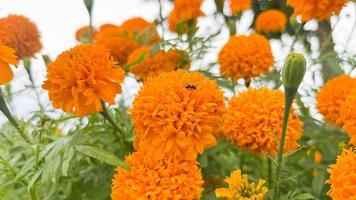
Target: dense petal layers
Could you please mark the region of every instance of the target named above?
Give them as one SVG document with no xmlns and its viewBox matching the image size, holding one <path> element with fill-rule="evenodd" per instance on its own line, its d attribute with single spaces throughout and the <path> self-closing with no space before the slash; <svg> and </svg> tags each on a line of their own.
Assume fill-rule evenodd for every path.
<svg viewBox="0 0 356 200">
<path fill-rule="evenodd" d="M 216 141 L 215 135 L 221 134 L 222 122 L 222 116 L 225 110 L 224 105 L 224 100 L 222 92 L 217 86 L 215 81 L 210 80 L 199 73 L 195 72 L 191 72 L 175 71 L 176 72 L 162 73 L 154 78 L 148 79 L 144 84 L 138 95 L 134 101 L 131 112 L 136 133 L 135 148 L 146 152 L 157 157 L 162 157 L 167 154 L 189 160 L 194 160 L 198 153 L 202 153 L 205 148 L 214 145 Z"/>
<path fill-rule="evenodd" d="M 272 51 L 268 40 L 264 37 L 258 34 L 254 34 L 247 36 L 232 36 L 219 53 L 218 62 L 220 65 L 220 70 L 222 75 L 227 77 L 231 77 L 235 81 L 240 78 L 245 78 L 246 80 L 250 80 L 255 77 L 265 74 L 269 71 L 274 62 Z"/>
<path fill-rule="evenodd" d="M 120 84 L 124 78 L 124 71 L 118 66 L 116 64 L 104 46 L 90 44 L 92 45 L 79 45 L 69 50 L 64 52 L 53 62 L 48 65 L 47 74 L 47 80 L 43 83 L 43 88 L 49 91 L 49 97 L 55 108 L 59 108 L 66 112 L 71 112 L 78 116 L 83 116 L 92 113 L 102 111 L 101 101 L 113 104 L 117 94 L 121 92 L 121 88 Z"/>
<path fill-rule="evenodd" d="M 256 29 L 258 32 L 271 33 L 283 32 L 286 28 L 287 22 L 287 17 L 285 13 L 279 10 L 275 9 L 271 9 L 263 12 L 257 16 L 255 24 Z"/>
<path fill-rule="evenodd" d="M 343 129 L 350 135 L 351 139 L 350 143 L 351 143 L 356 146 L 356 88 L 354 83 L 353 88 L 347 96 L 341 107 L 340 112 L 339 121 L 343 122 Z M 338 88 L 339 91 L 342 88 Z"/>
<path fill-rule="evenodd" d="M 176 200 L 190 200 L 199 199 L 201 193 L 203 189 L 202 186 L 203 182 L 201 173 L 196 161 L 183 161 L 167 156 L 162 159 L 156 159 L 148 154 L 140 152 L 136 152 L 126 157 L 126 161 L 131 169 L 129 170 L 118 167 L 112 183 L 112 192 L 111 196 L 112 200 L 148 200 L 152 199 L 159 200 L 165 200 L 169 199 Z"/>
<path fill-rule="evenodd" d="M 230 0 L 230 8 L 233 15 L 235 15 L 243 11 L 251 8 L 252 4 L 252 0 Z"/>
<path fill-rule="evenodd" d="M 266 88 L 256 89 L 251 88 L 246 91 L 231 99 L 229 105 L 227 112 L 224 116 L 224 132 L 228 140 L 235 142 L 239 148 L 244 149 L 257 154 L 275 156 L 278 151 L 278 149 L 282 132 L 282 126 L 284 106 L 284 97 L 283 92 L 276 90 L 271 90 Z M 284 150 L 286 152 L 292 151 L 299 147 L 298 141 L 302 134 L 302 122 L 294 112 L 293 108 L 290 113 L 288 124 Z"/>
</svg>

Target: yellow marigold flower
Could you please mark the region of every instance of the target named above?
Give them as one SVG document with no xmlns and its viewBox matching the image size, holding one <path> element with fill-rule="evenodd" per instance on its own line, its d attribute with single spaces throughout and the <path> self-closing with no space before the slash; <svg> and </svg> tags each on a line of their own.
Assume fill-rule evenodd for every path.
<svg viewBox="0 0 356 200">
<path fill-rule="evenodd" d="M 255 77 L 268 73 L 270 69 L 274 62 L 272 51 L 268 41 L 265 37 L 258 34 L 253 34 L 249 36 L 232 36 L 219 53 L 218 62 L 220 65 L 220 70 L 222 75 L 227 77 L 231 77 L 235 82 L 240 78 L 245 78 L 246 80 L 250 80 Z"/>
<path fill-rule="evenodd" d="M 261 179 L 259 181 L 257 185 L 254 183 L 249 183 L 247 174 L 246 176 L 241 174 L 241 170 L 235 170 L 235 171 L 231 173 L 230 177 L 226 177 L 225 181 L 230 186 L 227 188 L 219 188 L 215 190 L 215 193 L 217 197 L 223 197 L 227 199 L 228 200 L 263 200 L 267 192 L 268 192 L 268 188 L 263 186 L 265 184 L 265 180 Z"/>
<path fill-rule="evenodd" d="M 258 154 L 274 156 L 278 151 L 279 144 L 282 132 L 281 128 L 282 126 L 284 107 L 284 96 L 283 92 L 276 90 L 271 90 L 267 88 L 255 89 L 251 88 L 246 91 L 241 93 L 230 100 L 228 109 L 224 117 L 224 132 L 228 140 L 235 142 L 239 148 L 247 150 Z M 293 108 L 290 112 L 285 143 L 284 151 L 289 152 L 295 150 L 299 145 L 297 141 L 301 136 L 302 132 L 302 122 L 294 112 Z"/>
<path fill-rule="evenodd" d="M 151 55 L 152 47 L 144 47 L 137 49 L 133 52 L 132 52 L 128 58 L 128 62 L 127 63 L 132 65 L 130 68 L 130 72 L 131 72 L 140 78 L 140 79 L 145 80 L 149 77 L 158 75 L 161 72 L 168 72 L 173 71 L 177 69 L 186 67 L 182 61 L 182 55 L 178 51 L 172 50 L 165 52 L 161 50 L 155 53 L 152 58 Z M 187 68 L 189 68 L 189 64 L 188 66 Z"/>
<path fill-rule="evenodd" d="M 133 107 L 131 111 L 136 134 L 136 138 L 134 144 L 136 149 L 141 149 L 151 155 L 160 158 L 167 154 L 183 158 L 181 159 L 192 160 L 196 159 L 197 154 L 203 152 L 205 148 L 212 146 L 216 144 L 216 139 L 214 135 L 221 133 L 222 125 L 222 115 L 225 111 L 223 93 L 217 86 L 215 81 L 209 79 L 197 72 L 185 72 L 180 70 L 175 72 L 162 73 L 155 77 L 149 78 L 145 83 L 133 103 Z"/>
<path fill-rule="evenodd" d="M 0 85 L 6 84 L 6 83 L 10 82 L 13 78 L 13 72 L 11 69 L 9 65 L 17 65 L 18 61 L 15 50 L 0 43 Z"/>
<path fill-rule="evenodd" d="M 49 97 L 55 108 L 59 108 L 66 112 L 71 112 L 78 116 L 83 116 L 88 114 L 102 111 L 101 100 L 113 105 L 115 96 L 122 91 L 120 84 L 124 78 L 124 71 L 118 66 L 116 64 L 104 46 L 91 44 L 82 44 L 64 52 L 53 62 L 48 65 L 47 74 L 47 80 L 43 83 L 43 88 L 49 91 Z"/>
<path fill-rule="evenodd" d="M 258 15 L 256 19 L 255 25 L 256 29 L 258 32 L 271 33 L 282 32 L 286 29 L 287 21 L 287 17 L 285 13 L 279 10 L 275 9 L 271 9 L 266 11 L 265 11 Z"/>
<path fill-rule="evenodd" d="M 342 75 L 332 79 L 328 81 L 318 93 L 316 98 L 317 102 L 316 104 L 317 108 L 321 114 L 323 114 L 325 121 L 332 124 L 342 127 L 344 123 L 340 116 L 340 112 L 341 108 L 344 103 L 347 96 L 350 92 L 356 85 L 356 80 L 347 75 Z"/>
<path fill-rule="evenodd" d="M 15 15 L 10 15 L 0 19 L 0 41 L 7 46 L 13 48 L 16 52 L 17 56 L 20 58 L 29 57 L 33 57 L 35 53 L 39 52 L 42 47 L 40 40 L 40 36 L 37 28 L 35 24 L 33 23 L 27 18 L 23 16 Z"/>
<path fill-rule="evenodd" d="M 177 26 L 182 23 L 191 20 L 193 21 L 193 24 L 195 24 L 198 17 L 203 16 L 204 14 L 200 8 L 203 1 L 201 0 L 193 0 L 195 1 L 189 0 L 175 0 L 174 3 L 174 7 L 170 14 L 168 18 L 168 22 L 169 28 L 172 32 L 176 32 L 177 30 Z M 189 27 L 185 26 L 186 27 L 182 27 L 182 33 L 183 33 L 187 32 Z"/>
<path fill-rule="evenodd" d="M 233 15 L 235 15 L 245 10 L 247 10 L 251 8 L 252 4 L 252 0 L 230 0 L 230 8 Z"/>
<path fill-rule="evenodd" d="M 325 182 L 330 184 L 330 189 L 327 194 L 334 200 L 354 200 L 356 197 L 356 168 L 355 162 L 356 158 L 356 153 L 351 149 L 345 149 L 337 159 L 336 164 L 331 165 L 328 171 L 330 174 L 330 178 Z"/>
<path fill-rule="evenodd" d="M 319 21 L 327 20 L 328 19 L 334 14 L 339 14 L 340 11 L 345 4 L 349 2 L 349 0 L 287 0 L 287 4 L 292 7 L 293 7 L 294 11 L 294 15 L 300 15 L 303 22 L 305 22 L 312 19 L 316 19 Z"/>
<path fill-rule="evenodd" d="M 123 22 L 120 27 L 127 31 L 128 33 L 131 37 L 135 37 L 135 33 L 139 36 L 141 40 L 148 41 L 149 43 L 153 43 L 158 41 L 159 40 L 159 36 L 156 30 L 156 24 L 152 22 L 149 22 L 144 19 L 140 17 L 134 17 Z"/>
<path fill-rule="evenodd" d="M 356 145 L 356 97 L 356 89 L 352 89 L 347 96 L 346 99 L 341 106 L 340 115 L 339 120 L 343 122 L 344 122 L 343 129 L 350 135 L 351 139 L 350 143 L 354 145 Z M 338 87 L 337 90 L 341 89 L 342 88 Z"/>
<path fill-rule="evenodd" d="M 125 35 L 125 30 L 119 27 L 108 27 L 100 29 L 95 35 L 95 42 L 104 46 L 108 49 L 110 53 L 120 66 L 124 65 L 127 61 L 127 59 L 130 53 L 131 53 L 136 49 L 140 47 L 140 44 L 136 41 L 132 39 Z"/>
<path fill-rule="evenodd" d="M 201 173 L 196 161 L 183 161 L 167 156 L 162 159 L 158 159 L 154 158 L 149 154 L 141 152 L 136 152 L 126 157 L 125 161 L 129 164 L 130 170 L 128 170 L 118 167 L 116 171 L 117 172 L 112 182 L 112 192 L 111 196 L 112 200 L 151 200 L 184 199 L 188 200 L 199 199 L 201 193 L 203 189 L 202 186 L 203 182 Z"/>
<path fill-rule="evenodd" d="M 90 27 L 88 26 L 84 26 L 80 28 L 76 31 L 75 36 L 76 40 L 80 42 L 84 41 L 88 38 L 90 37 Z M 93 32 L 92 34 L 94 35 L 96 31 L 93 27 Z"/>
</svg>

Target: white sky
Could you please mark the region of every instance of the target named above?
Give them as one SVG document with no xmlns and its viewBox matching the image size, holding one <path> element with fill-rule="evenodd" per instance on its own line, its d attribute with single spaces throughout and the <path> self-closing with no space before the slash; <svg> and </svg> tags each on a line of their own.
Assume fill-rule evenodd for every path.
<svg viewBox="0 0 356 200">
<path fill-rule="evenodd" d="M 0 0 L 0 18 L 11 14 L 19 14 L 27 17 L 37 24 L 41 34 L 41 40 L 43 45 L 42 54 L 49 54 L 53 59 L 63 51 L 75 45 L 74 33 L 80 27 L 88 23 L 88 17 L 84 6 L 82 0 Z M 136 16 L 140 16 L 152 21 L 157 15 L 158 9 L 156 1 L 145 2 L 144 0 L 96 0 L 94 7 L 94 25 L 97 26 L 104 23 L 112 23 L 119 24 L 126 19 Z M 336 48 L 342 50 L 346 44 L 346 39 L 351 33 L 352 26 L 356 21 L 356 5 L 351 3 L 341 12 L 342 19 L 337 28 L 334 35 L 337 44 Z M 34 94 L 29 92 L 17 95 L 11 105 L 14 111 L 15 115 L 23 117 L 38 109 Z M 25 85 L 29 84 L 24 70 L 19 67 L 15 72 L 15 79 L 12 83 L 13 91 L 20 91 Z M 37 86 L 41 85 L 45 77 L 45 67 L 41 59 L 34 60 L 33 68 Z M 203 9 L 207 15 L 211 14 L 214 10 L 213 0 L 205 0 Z M 277 49 L 280 47 L 278 43 L 272 44 L 277 63 L 283 60 L 283 56 L 277 55 L 283 55 L 283 51 Z M 352 39 L 347 46 L 349 52 L 356 52 L 356 34 L 354 31 Z M 41 99 L 43 103 L 48 105 L 48 98 L 45 92 L 41 89 Z M 207 27 L 214 27 L 207 18 L 200 21 L 201 25 Z M 246 33 L 247 30 L 244 23 L 238 25 L 238 33 Z M 217 44 L 221 46 L 228 39 L 227 32 Z M 124 90 L 133 87 L 138 85 L 132 86 L 132 82 L 124 86 Z M 245 13 L 247 22 L 252 12 Z M 165 7 L 165 13 L 169 13 L 170 7 L 169 5 Z M 5 120 L 0 114 L 0 122 Z M 217 48 L 215 53 L 221 49 Z M 216 59 L 216 55 L 211 58 Z"/>
</svg>

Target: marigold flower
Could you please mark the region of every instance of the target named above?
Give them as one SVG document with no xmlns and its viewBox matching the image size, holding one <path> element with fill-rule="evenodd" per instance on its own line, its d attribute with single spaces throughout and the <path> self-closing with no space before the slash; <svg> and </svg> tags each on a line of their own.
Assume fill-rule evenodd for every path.
<svg viewBox="0 0 356 200">
<path fill-rule="evenodd" d="M 258 34 L 253 34 L 249 36 L 232 36 L 219 53 L 218 62 L 220 65 L 220 70 L 222 75 L 227 77 L 231 77 L 235 82 L 240 78 L 245 78 L 246 80 L 250 80 L 253 78 L 267 73 L 274 62 L 272 51 L 268 41 L 265 37 Z"/>
<path fill-rule="evenodd" d="M 193 0 L 195 1 L 187 0 L 175 0 L 174 3 L 174 7 L 169 16 L 168 15 L 168 20 L 169 28 L 172 32 L 176 32 L 179 24 L 182 24 L 183 22 L 187 22 L 191 20 L 195 26 L 197 18 L 204 15 L 204 14 L 200 8 L 203 1 L 201 0 Z M 179 34 L 184 33 L 186 33 L 189 29 L 189 27 L 187 23 L 186 26 L 179 28 L 181 29 Z"/>
<path fill-rule="evenodd" d="M 75 36 L 76 40 L 80 42 L 82 42 L 88 40 L 89 37 L 93 37 L 89 34 L 93 34 L 94 35 L 96 31 L 93 27 L 92 33 L 91 32 L 90 28 L 89 26 L 85 26 L 83 27 L 82 27 L 76 31 Z"/>
<path fill-rule="evenodd" d="M 16 52 L 17 56 L 20 58 L 29 57 L 33 57 L 35 53 L 39 52 L 42 47 L 40 40 L 40 36 L 36 25 L 27 18 L 23 16 L 15 15 L 10 15 L 0 19 L 0 41 L 7 46 L 13 48 Z"/>
<path fill-rule="evenodd" d="M 162 72 L 168 72 L 173 71 L 180 68 L 189 68 L 189 65 L 184 67 L 185 63 L 182 62 L 182 55 L 178 51 L 172 50 L 165 52 L 161 50 L 157 51 L 151 58 L 152 47 L 144 47 L 137 49 L 133 52 L 132 52 L 128 58 L 128 64 L 133 66 L 130 67 L 130 71 L 141 79 L 144 80 L 151 76 L 155 76 Z"/>
<path fill-rule="evenodd" d="M 10 82 L 13 78 L 13 72 L 11 69 L 9 65 L 17 65 L 18 61 L 15 50 L 0 43 L 0 85 L 6 84 L 6 83 Z"/>
<path fill-rule="evenodd" d="M 247 10 L 251 8 L 252 4 L 252 0 L 230 0 L 230 8 L 233 15 L 235 15 L 245 10 Z"/>
<path fill-rule="evenodd" d="M 230 100 L 228 109 L 224 117 L 224 132 L 228 140 L 235 142 L 239 148 L 247 150 L 254 153 L 273 156 L 277 153 L 282 132 L 282 126 L 284 107 L 284 97 L 283 92 L 276 90 L 271 90 L 266 88 L 255 89 L 251 88 L 246 91 L 241 93 Z M 299 145 L 297 141 L 301 136 L 302 132 L 302 122 L 294 112 L 293 108 L 290 112 L 285 143 L 284 151 L 289 152 L 295 150 Z"/>
<path fill-rule="evenodd" d="M 356 106 L 355 108 L 356 102 L 356 89 L 351 89 L 345 100 L 342 104 L 341 106 L 339 120 L 343 122 L 344 122 L 343 129 L 348 133 L 351 138 L 350 144 L 356 145 Z M 341 89 L 342 88 L 338 87 L 337 90 Z M 338 92 L 337 91 L 333 91 L 336 92 Z"/>
<path fill-rule="evenodd" d="M 122 91 L 120 84 L 124 78 L 124 71 L 118 66 L 116 64 L 104 46 L 92 44 L 82 44 L 64 52 L 53 62 L 48 65 L 47 74 L 47 80 L 43 83 L 43 88 L 49 91 L 49 97 L 55 108 L 59 108 L 66 112 L 71 112 L 78 116 L 83 116 L 88 114 L 102 111 L 101 101 L 113 104 L 115 96 Z"/>
<path fill-rule="evenodd" d="M 265 11 L 258 15 L 256 19 L 255 25 L 256 29 L 258 32 L 271 33 L 282 32 L 286 29 L 287 21 L 287 17 L 285 13 L 279 10 L 275 9 L 271 9 L 266 11 Z"/>
<path fill-rule="evenodd" d="M 108 49 L 110 53 L 118 64 L 122 66 L 123 65 L 127 62 L 127 59 L 130 53 L 132 52 L 136 49 L 140 47 L 140 44 L 136 41 L 132 39 L 131 39 L 126 35 L 125 34 L 125 30 L 119 27 L 108 27 L 103 29 L 102 29 L 95 34 L 95 42 L 99 44 L 103 45 Z"/>
<path fill-rule="evenodd" d="M 350 92 L 356 85 L 356 80 L 347 75 L 342 75 L 332 79 L 328 81 L 318 93 L 316 99 L 317 103 L 316 104 L 317 108 L 321 114 L 323 114 L 325 121 L 332 124 L 342 127 L 344 123 L 340 116 L 340 112 L 341 108 L 345 101 L 347 96 Z"/>
<path fill-rule="evenodd" d="M 227 199 L 228 200 L 263 200 L 265 196 L 268 191 L 268 188 L 263 186 L 265 184 L 265 180 L 261 179 L 259 179 L 259 181 L 257 185 L 254 183 L 249 183 L 247 175 L 243 175 L 241 174 L 241 170 L 235 170 L 235 171 L 231 173 L 230 177 L 226 177 L 225 181 L 230 186 L 227 188 L 219 188 L 215 190 L 215 193 L 217 197 L 223 197 Z"/>
<path fill-rule="evenodd" d="M 334 14 L 339 14 L 339 13 L 344 5 L 350 1 L 348 0 L 287 0 L 287 4 L 292 7 L 293 7 L 294 11 L 294 15 L 300 15 L 303 22 L 305 22 L 312 19 L 316 19 L 319 21 L 327 20 L 328 19 Z"/>
<path fill-rule="evenodd" d="M 330 189 L 327 194 L 334 200 L 354 200 L 356 197 L 355 191 L 356 189 L 356 167 L 355 163 L 356 157 L 356 153 L 351 149 L 345 149 L 337 159 L 336 164 L 331 165 L 328 171 L 330 174 L 330 178 L 325 182 L 330 184 Z"/>
<path fill-rule="evenodd" d="M 152 22 L 149 22 L 144 19 L 140 17 L 134 17 L 123 22 L 120 27 L 127 31 L 130 36 L 131 34 L 131 37 L 135 37 L 135 34 L 140 37 L 140 38 L 144 43 L 148 40 L 148 43 L 153 43 L 158 41 L 159 40 L 159 36 L 156 30 L 156 24 Z"/>
<path fill-rule="evenodd" d="M 112 200 L 135 200 L 140 199 L 144 200 L 155 199 L 159 200 L 172 199 L 185 199 L 190 200 L 195 199 L 199 199 L 201 193 L 203 189 L 202 186 L 203 182 L 201 173 L 196 161 L 183 161 L 167 156 L 162 159 L 156 159 L 148 154 L 140 152 L 136 152 L 126 157 L 126 161 L 130 167 L 130 170 L 128 170 L 118 167 L 112 183 L 112 192 L 111 196 Z"/>
<path fill-rule="evenodd" d="M 208 79 L 198 72 L 194 72 L 174 71 L 175 72 L 162 73 L 155 77 L 149 78 L 145 83 L 133 103 L 133 107 L 131 110 L 136 137 L 134 144 L 136 149 L 142 149 L 148 154 L 160 158 L 167 154 L 182 158 L 188 160 L 195 160 L 198 153 L 202 153 L 205 148 L 215 145 L 216 141 L 214 134 L 218 135 L 221 131 L 222 125 L 222 115 L 225 111 L 223 93 L 217 86 L 215 81 Z"/>
</svg>

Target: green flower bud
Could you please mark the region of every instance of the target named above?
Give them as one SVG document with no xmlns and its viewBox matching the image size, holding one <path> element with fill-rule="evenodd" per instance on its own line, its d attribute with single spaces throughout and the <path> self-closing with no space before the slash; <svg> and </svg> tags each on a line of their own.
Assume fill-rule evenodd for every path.
<svg viewBox="0 0 356 200">
<path fill-rule="evenodd" d="M 304 77 L 306 70 L 306 61 L 303 55 L 301 54 L 295 53 L 291 53 L 287 58 L 284 67 L 282 71 L 282 78 L 283 84 L 285 88 L 292 89 L 298 89 L 298 88 L 302 81 Z"/>
<path fill-rule="evenodd" d="M 84 0 L 84 3 L 90 15 L 91 15 L 93 6 L 93 0 Z"/>
</svg>

